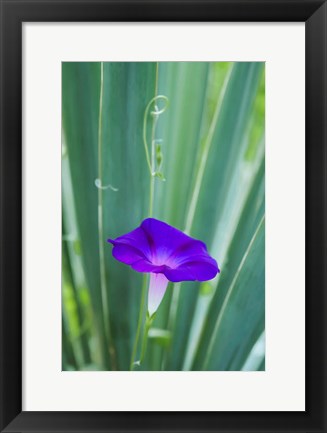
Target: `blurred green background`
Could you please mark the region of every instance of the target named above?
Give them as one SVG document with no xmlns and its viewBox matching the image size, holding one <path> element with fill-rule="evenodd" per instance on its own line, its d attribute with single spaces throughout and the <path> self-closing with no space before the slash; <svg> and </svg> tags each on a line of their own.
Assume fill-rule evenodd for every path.
<svg viewBox="0 0 327 433">
<path fill-rule="evenodd" d="M 62 67 L 62 365 L 63 370 L 129 370 L 140 308 L 142 275 L 114 259 L 107 238 L 114 238 L 135 228 L 148 216 L 150 176 L 143 146 L 143 123 L 146 106 L 155 95 L 165 95 L 169 101 L 167 109 L 158 117 L 155 140 L 163 155 L 162 172 L 166 181 L 156 178 L 153 216 L 170 224 L 205 242 L 211 255 L 218 261 L 221 272 L 214 280 L 203 283 L 191 282 L 170 284 L 150 330 L 145 361 L 135 370 L 265 370 L 265 149 L 265 64 L 258 62 L 149 62 L 125 63 L 63 62 Z M 150 114 L 147 119 L 147 136 L 150 144 L 152 119 Z M 163 108 L 164 101 L 157 100 L 158 109 Z"/>
</svg>

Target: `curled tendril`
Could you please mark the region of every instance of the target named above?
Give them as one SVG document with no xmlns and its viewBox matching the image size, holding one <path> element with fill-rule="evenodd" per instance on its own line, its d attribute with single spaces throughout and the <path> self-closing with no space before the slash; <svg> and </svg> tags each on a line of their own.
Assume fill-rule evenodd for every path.
<svg viewBox="0 0 327 433">
<path fill-rule="evenodd" d="M 95 178 L 95 186 L 99 189 L 103 190 L 110 189 L 115 192 L 119 191 L 119 189 L 114 187 L 110 184 L 106 185 L 102 185 L 101 179 L 97 178 L 96 180 Z"/>
<path fill-rule="evenodd" d="M 159 116 L 166 111 L 167 107 L 168 109 L 169 102 L 168 98 L 164 95 L 157 95 L 149 101 L 144 113 L 143 126 L 143 140 L 146 157 L 147 162 L 151 176 L 156 176 L 157 172 L 154 166 L 154 163 L 151 162 L 149 148 L 146 136 L 147 126 L 147 120 L 150 108 L 154 104 L 155 104 L 153 108 L 150 113 L 154 118 L 154 122 L 157 122 Z M 164 101 L 165 103 L 163 107 L 160 109 L 156 103 L 158 101 Z M 155 139 L 155 142 L 161 142 L 162 140 Z M 152 156 L 152 161 L 154 159 Z"/>
</svg>

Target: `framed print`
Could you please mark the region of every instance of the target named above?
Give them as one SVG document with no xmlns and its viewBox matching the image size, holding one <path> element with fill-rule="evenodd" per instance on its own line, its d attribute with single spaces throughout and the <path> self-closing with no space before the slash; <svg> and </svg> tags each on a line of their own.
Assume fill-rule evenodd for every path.
<svg viewBox="0 0 327 433">
<path fill-rule="evenodd" d="M 325 204 L 326 86 L 326 5 L 324 1 L 220 2 L 66 1 L 1 1 L 2 36 L 1 109 L 1 242 L 1 432 L 27 431 L 261 431 L 324 432 L 326 428 L 325 398 L 326 388 Z"/>
</svg>

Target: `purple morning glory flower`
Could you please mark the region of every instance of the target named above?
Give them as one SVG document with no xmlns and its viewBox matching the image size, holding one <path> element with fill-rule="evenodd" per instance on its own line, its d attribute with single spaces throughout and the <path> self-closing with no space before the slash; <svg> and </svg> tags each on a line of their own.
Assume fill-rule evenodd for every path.
<svg viewBox="0 0 327 433">
<path fill-rule="evenodd" d="M 108 242 L 112 243 L 114 247 L 112 251 L 113 256 L 118 260 L 130 266 L 136 271 L 150 273 L 150 283 L 148 299 L 148 309 L 150 316 L 156 311 L 164 295 L 169 281 L 173 282 L 190 281 L 205 281 L 213 279 L 220 271 L 216 261 L 208 253 L 205 243 L 199 240 L 192 238 L 181 231 L 159 220 L 152 218 L 148 218 L 143 221 L 139 227 L 132 231 L 113 240 L 108 238 Z"/>
</svg>

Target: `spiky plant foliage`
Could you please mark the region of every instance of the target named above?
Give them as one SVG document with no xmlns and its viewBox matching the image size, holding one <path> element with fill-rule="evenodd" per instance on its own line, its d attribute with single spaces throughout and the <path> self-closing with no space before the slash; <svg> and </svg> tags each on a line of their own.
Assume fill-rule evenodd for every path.
<svg viewBox="0 0 327 433">
<path fill-rule="evenodd" d="M 62 213 L 63 223 L 62 248 L 63 290 L 62 357 L 64 370 L 260 370 L 265 369 L 265 190 L 264 109 L 265 91 L 264 64 L 256 62 L 231 63 L 181 62 L 145 63 L 62 63 Z M 107 238 L 114 238 L 135 228 L 148 216 L 152 196 L 153 216 L 205 242 L 210 253 L 218 261 L 221 272 L 215 279 L 204 283 L 188 282 L 170 284 L 149 332 L 145 358 L 139 366 L 141 338 L 134 340 L 144 325 L 145 313 L 142 308 L 147 281 L 143 276 L 113 258 Z M 150 160 L 152 148 L 158 171 L 154 177 L 150 175 L 144 145 L 148 145 Z"/>
</svg>

